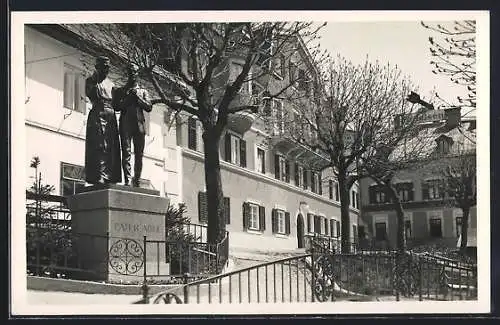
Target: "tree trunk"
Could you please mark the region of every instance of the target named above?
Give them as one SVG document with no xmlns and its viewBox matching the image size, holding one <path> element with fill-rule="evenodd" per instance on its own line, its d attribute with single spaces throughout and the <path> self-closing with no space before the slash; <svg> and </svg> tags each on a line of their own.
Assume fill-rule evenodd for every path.
<svg viewBox="0 0 500 325">
<path fill-rule="evenodd" d="M 462 252 L 466 250 L 468 239 L 468 225 L 469 221 L 470 207 L 462 207 L 463 217 L 462 221 L 461 238 L 460 249 Z"/>
<path fill-rule="evenodd" d="M 406 241 L 405 226 L 404 213 L 401 202 L 400 202 L 399 198 L 395 198 L 394 208 L 396 212 L 397 216 L 397 248 L 398 252 L 402 253 L 406 251 Z"/>
<path fill-rule="evenodd" d="M 347 188 L 347 177 L 345 172 L 339 171 L 338 179 L 339 185 L 340 194 L 341 212 L 341 249 L 342 253 L 350 253 L 351 249 L 350 244 L 350 218 L 349 207 L 350 201 L 349 188 Z"/>
<path fill-rule="evenodd" d="M 395 188 L 391 184 L 386 184 L 386 188 L 388 189 L 388 193 L 393 204 L 394 211 L 396 212 L 397 222 L 397 230 L 396 245 L 398 253 L 402 253 L 406 251 L 406 242 L 405 225 L 404 212 L 402 204 L 400 199 Z"/>
<path fill-rule="evenodd" d="M 220 170 L 219 147 L 220 137 L 215 136 L 212 131 L 205 131 L 203 134 L 204 148 L 205 160 L 204 158 L 205 179 L 207 195 L 208 228 L 207 235 L 207 240 L 209 244 L 215 244 L 224 238 L 225 230 L 225 220 L 223 210 L 223 194 Z"/>
</svg>

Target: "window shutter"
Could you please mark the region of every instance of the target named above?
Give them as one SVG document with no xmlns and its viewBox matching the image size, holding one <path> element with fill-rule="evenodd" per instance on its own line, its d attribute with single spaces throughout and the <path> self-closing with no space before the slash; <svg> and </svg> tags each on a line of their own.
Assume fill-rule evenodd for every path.
<svg viewBox="0 0 500 325">
<path fill-rule="evenodd" d="M 240 166 L 245 168 L 247 167 L 246 152 L 246 141 L 242 139 L 240 139 Z"/>
<path fill-rule="evenodd" d="M 188 120 L 188 148 L 194 150 L 198 149 L 197 148 L 197 137 L 196 120 L 192 117 L 191 116 Z"/>
<path fill-rule="evenodd" d="M 308 212 L 307 217 L 307 232 L 310 233 L 311 231 L 311 222 L 312 214 L 309 214 Z"/>
<path fill-rule="evenodd" d="M 224 149 L 225 151 L 224 160 L 228 162 L 231 162 L 231 137 L 229 133 L 226 133 L 225 136 Z"/>
<path fill-rule="evenodd" d="M 314 233 L 320 233 L 320 227 L 319 223 L 320 219 L 319 221 L 320 216 L 316 215 L 314 215 L 314 228 L 313 226 Z"/>
<path fill-rule="evenodd" d="M 413 201 L 414 199 L 414 193 L 413 184 L 410 184 L 408 191 L 408 201 Z"/>
<path fill-rule="evenodd" d="M 341 236 L 341 230 L 340 221 L 335 221 L 336 223 L 336 236 L 339 237 Z"/>
<path fill-rule="evenodd" d="M 320 172 L 318 172 L 318 186 L 319 194 L 322 195 L 322 188 L 323 184 L 322 179 L 322 173 Z"/>
<path fill-rule="evenodd" d="M 422 185 L 422 199 L 424 200 L 428 200 L 429 198 L 429 190 L 428 185 L 425 181 Z"/>
<path fill-rule="evenodd" d="M 207 206 L 207 200 L 206 193 L 204 192 L 199 192 L 198 195 L 198 209 L 199 221 L 203 223 L 206 223 L 208 219 Z"/>
<path fill-rule="evenodd" d="M 275 157 L 274 161 L 275 165 L 274 167 L 275 171 L 275 179 L 280 179 L 280 174 L 279 157 L 280 159 L 279 155 L 276 154 Z"/>
<path fill-rule="evenodd" d="M 316 189 L 316 173 L 311 171 L 311 191 L 315 193 L 317 192 Z"/>
<path fill-rule="evenodd" d="M 291 230 L 290 218 L 290 214 L 289 212 L 285 212 L 285 223 L 286 231 L 285 231 L 288 236 L 291 232 L 290 230 Z"/>
<path fill-rule="evenodd" d="M 276 209 L 272 209 L 272 233 L 277 233 L 278 231 L 278 224 L 277 215 L 277 211 Z"/>
<path fill-rule="evenodd" d="M 224 197 L 224 212 L 225 216 L 226 224 L 230 224 L 230 198 L 228 197 Z"/>
<path fill-rule="evenodd" d="M 263 206 L 259 206 L 259 227 L 262 232 L 263 230 L 264 232 L 266 223 L 265 218 L 265 207 Z"/>
<path fill-rule="evenodd" d="M 307 174 L 308 176 L 307 170 L 304 169 L 303 172 L 303 188 L 306 189 L 308 188 L 308 181 Z"/>
<path fill-rule="evenodd" d="M 369 200 L 370 204 L 375 204 L 376 202 L 376 190 L 374 186 L 370 186 L 369 189 Z"/>
<path fill-rule="evenodd" d="M 328 229 L 329 231 L 328 226 L 329 226 L 328 223 L 328 219 L 324 218 L 324 225 L 325 235 L 328 235 L 329 232 Z"/>
<path fill-rule="evenodd" d="M 439 186 L 439 190 L 440 196 L 438 197 L 442 198 L 445 198 L 445 193 L 446 195 L 445 190 L 445 183 L 444 179 L 440 179 L 438 182 Z"/>
<path fill-rule="evenodd" d="M 265 175 L 266 171 L 266 151 L 263 151 L 262 162 L 262 173 L 264 173 Z"/>
<path fill-rule="evenodd" d="M 289 161 L 286 161 L 285 164 L 285 168 L 286 182 L 290 183 L 290 165 Z"/>
<path fill-rule="evenodd" d="M 79 75 L 80 74 L 76 73 L 74 75 L 74 108 L 75 110 L 80 112 L 81 107 L 80 94 L 80 84 Z"/>
<path fill-rule="evenodd" d="M 248 229 L 249 225 L 250 213 L 250 207 L 249 203 L 245 202 L 243 204 L 243 228 L 244 230 Z"/>
<path fill-rule="evenodd" d="M 294 169 L 294 173 L 295 185 L 298 186 L 299 186 L 299 167 L 298 163 L 295 163 Z"/>
<path fill-rule="evenodd" d="M 330 220 L 330 225 L 329 223 L 330 231 L 330 237 L 334 237 L 335 236 L 334 229 L 334 224 L 335 220 L 331 219 Z"/>
<path fill-rule="evenodd" d="M 331 180 L 328 181 L 329 195 L 329 199 L 332 200 L 333 198 L 333 181 Z"/>
<path fill-rule="evenodd" d="M 336 200 L 338 203 L 339 199 L 340 191 L 339 185 L 336 181 L 335 186 L 335 190 L 336 188 L 335 193 Z"/>
</svg>

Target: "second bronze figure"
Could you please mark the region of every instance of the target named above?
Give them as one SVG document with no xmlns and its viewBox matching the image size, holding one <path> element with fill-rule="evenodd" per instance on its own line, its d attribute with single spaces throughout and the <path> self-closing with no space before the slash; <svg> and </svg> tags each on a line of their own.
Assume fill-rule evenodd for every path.
<svg viewBox="0 0 500 325">
<path fill-rule="evenodd" d="M 146 126 L 146 121 L 144 111 L 151 112 L 152 107 L 147 90 L 139 85 L 137 80 L 138 76 L 138 66 L 131 64 L 127 66 L 128 80 L 125 86 L 116 89 L 113 99 L 113 106 L 115 110 L 120 112 L 119 125 L 119 131 L 120 135 L 122 156 L 121 158 L 125 185 L 130 185 L 131 177 L 131 148 L 132 142 L 134 147 L 134 174 L 132 180 L 132 185 L 138 188 L 142 170 L 142 163 L 145 144 Z"/>
</svg>

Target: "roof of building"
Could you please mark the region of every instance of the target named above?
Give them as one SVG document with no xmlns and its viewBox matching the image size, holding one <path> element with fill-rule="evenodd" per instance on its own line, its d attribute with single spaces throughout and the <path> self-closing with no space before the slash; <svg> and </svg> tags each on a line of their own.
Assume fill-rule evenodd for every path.
<svg viewBox="0 0 500 325">
<path fill-rule="evenodd" d="M 476 133 L 470 128 L 468 123 L 462 123 L 454 127 L 449 127 L 444 123 L 436 125 L 425 126 L 411 136 L 400 142 L 398 146 L 393 151 L 389 157 L 392 160 L 399 160 L 407 158 L 416 159 L 428 159 L 440 154 L 458 155 L 475 151 L 476 144 Z M 449 151 L 444 153 L 437 152 L 439 139 L 445 140 L 449 139 Z"/>
</svg>

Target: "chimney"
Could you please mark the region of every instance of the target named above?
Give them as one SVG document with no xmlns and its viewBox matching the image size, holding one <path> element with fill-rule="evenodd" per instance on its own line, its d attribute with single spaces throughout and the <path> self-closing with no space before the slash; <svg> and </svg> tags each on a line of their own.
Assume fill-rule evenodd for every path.
<svg viewBox="0 0 500 325">
<path fill-rule="evenodd" d="M 459 107 L 453 107 L 451 108 L 445 109 L 446 121 L 446 127 L 447 129 L 451 129 L 456 127 L 460 125 L 461 119 L 461 108 Z"/>
</svg>

